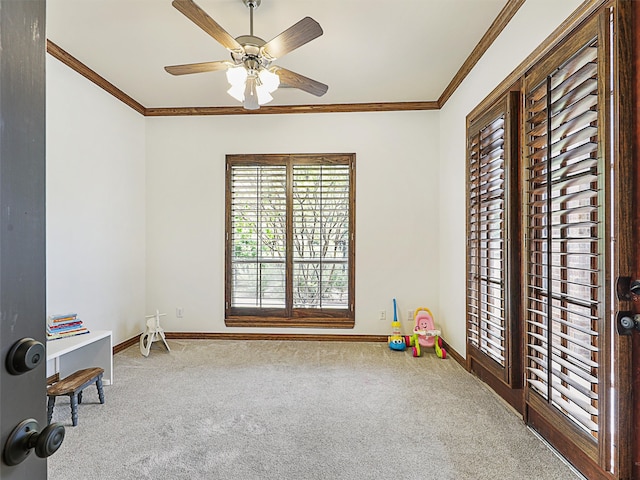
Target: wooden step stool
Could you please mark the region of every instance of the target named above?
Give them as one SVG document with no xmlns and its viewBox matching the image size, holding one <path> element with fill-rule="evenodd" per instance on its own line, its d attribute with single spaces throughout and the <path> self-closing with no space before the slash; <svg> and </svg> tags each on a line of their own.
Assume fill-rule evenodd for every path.
<svg viewBox="0 0 640 480">
<path fill-rule="evenodd" d="M 104 405 L 104 397 L 102 379 L 104 369 L 98 367 L 94 367 L 80 370 L 57 382 L 47 388 L 48 403 L 47 407 L 48 419 L 48 423 L 51 423 L 55 401 L 57 396 L 69 396 L 70 400 L 73 426 L 77 426 L 78 422 L 78 404 L 82 402 L 82 393 L 83 389 L 95 382 L 98 392 L 100 403 Z"/>
</svg>

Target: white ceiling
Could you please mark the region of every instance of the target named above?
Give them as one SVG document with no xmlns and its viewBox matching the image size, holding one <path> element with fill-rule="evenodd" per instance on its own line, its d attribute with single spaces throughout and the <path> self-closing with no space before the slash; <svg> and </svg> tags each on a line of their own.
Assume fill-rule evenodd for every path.
<svg viewBox="0 0 640 480">
<path fill-rule="evenodd" d="M 254 15 L 254 34 L 268 41 L 305 16 L 313 17 L 323 28 L 325 34 L 273 63 L 329 85 L 328 93 L 319 98 L 295 89 L 278 89 L 271 105 L 292 105 L 426 101 L 437 100 L 508 0 L 264 0 Z M 237 102 L 225 93 L 228 87 L 223 71 L 173 77 L 164 71 L 164 65 L 170 65 L 229 59 L 228 51 L 173 7 L 170 0 L 47 0 L 47 38 L 146 107 L 199 107 L 238 106 Z M 249 9 L 239 0 L 195 0 L 197 4 L 234 37 L 249 34 Z"/>
</svg>

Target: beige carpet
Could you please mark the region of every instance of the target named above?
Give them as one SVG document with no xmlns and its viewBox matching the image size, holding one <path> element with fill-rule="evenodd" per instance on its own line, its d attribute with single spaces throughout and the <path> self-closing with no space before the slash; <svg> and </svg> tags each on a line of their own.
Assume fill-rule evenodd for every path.
<svg viewBox="0 0 640 480">
<path fill-rule="evenodd" d="M 394 352 L 381 343 L 266 341 L 170 341 L 170 354 L 155 342 L 148 358 L 141 356 L 136 346 L 114 356 L 115 385 L 105 387 L 106 405 L 100 405 L 94 387 L 87 388 L 79 412 L 79 426 L 71 427 L 68 403 L 59 398 L 53 418 L 67 425 L 67 436 L 61 449 L 49 459 L 49 480 L 154 479 L 381 479 L 494 480 L 498 479 L 575 480 L 577 476 L 524 426 L 522 420 L 485 386 L 451 359 L 439 360 L 431 351 L 421 358 L 413 358 L 409 352 Z"/>
</svg>

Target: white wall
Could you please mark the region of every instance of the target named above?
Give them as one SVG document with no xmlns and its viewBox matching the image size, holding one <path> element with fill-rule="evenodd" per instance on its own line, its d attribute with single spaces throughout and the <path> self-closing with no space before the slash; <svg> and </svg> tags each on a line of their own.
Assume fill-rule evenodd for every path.
<svg viewBox="0 0 640 480">
<path fill-rule="evenodd" d="M 113 342 L 117 344 L 139 333 L 144 328 L 145 302 L 145 120 L 142 116 L 56 60 L 47 56 L 47 195 L 47 314 L 77 312 L 90 329 L 113 329 Z"/>
<path fill-rule="evenodd" d="M 346 330 L 268 329 L 269 333 L 326 333 L 389 334 L 390 322 L 377 320 L 381 309 L 391 318 L 393 296 L 397 297 L 404 326 L 408 332 L 407 309 L 426 305 L 432 310 L 444 336 L 456 351 L 465 355 L 465 116 L 579 5 L 582 0 L 528 0 L 441 111 L 209 117 L 144 118 L 52 58 L 48 58 L 47 115 L 48 313 L 78 311 L 92 329 L 112 328 L 116 344 L 139 333 L 144 327 L 143 316 L 158 309 L 167 313 L 163 325 L 168 331 L 265 333 L 265 329 L 229 329 L 224 326 L 224 158 L 229 153 L 356 153 L 356 327 Z M 175 308 L 184 308 L 184 318 L 177 319 Z"/>
<path fill-rule="evenodd" d="M 465 134 L 466 116 L 576 9 L 581 4 L 582 0 L 528 0 L 520 9 L 505 29 L 439 113 L 440 130 L 439 185 L 440 222 L 438 226 L 440 257 L 440 275 L 438 305 L 443 326 L 443 336 L 456 351 L 465 356 L 466 350 L 465 313 L 466 217 L 465 209 L 466 201 L 465 183 L 466 179 Z M 535 30 L 529 27 L 536 24 Z"/>
<path fill-rule="evenodd" d="M 167 312 L 163 325 L 168 331 L 265 333 L 320 333 L 389 334 L 393 296 L 398 300 L 405 329 L 409 332 L 412 326 L 406 323 L 407 309 L 422 306 L 432 308 L 438 321 L 437 304 L 439 278 L 437 236 L 438 214 L 437 181 L 437 112 L 395 112 L 391 113 L 362 113 L 208 117 L 147 118 L 147 310 Z M 322 153 L 356 153 L 356 324 L 354 329 L 339 330 L 226 328 L 224 324 L 224 243 L 225 155 L 244 153 Z M 184 308 L 184 318 L 176 318 L 176 307 Z M 381 309 L 387 310 L 387 321 L 378 320 Z"/>
</svg>

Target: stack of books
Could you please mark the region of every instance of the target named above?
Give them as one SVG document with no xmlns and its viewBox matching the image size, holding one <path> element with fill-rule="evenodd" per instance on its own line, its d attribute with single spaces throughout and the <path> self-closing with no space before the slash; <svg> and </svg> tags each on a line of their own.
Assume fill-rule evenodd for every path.
<svg viewBox="0 0 640 480">
<path fill-rule="evenodd" d="M 82 320 L 78 319 L 77 314 L 71 312 L 70 314 L 50 315 L 47 322 L 47 340 L 50 340 L 69 337 L 89 333 L 89 331 L 83 324 Z"/>
</svg>

